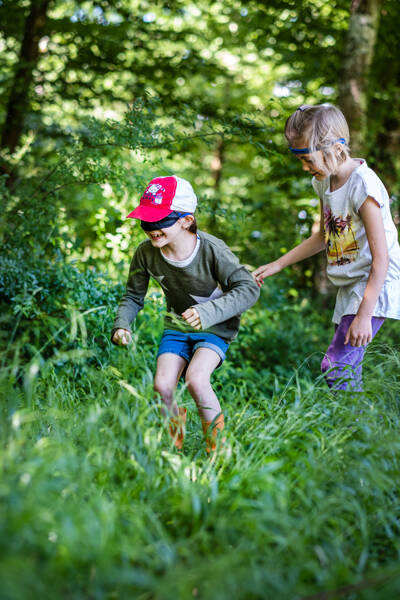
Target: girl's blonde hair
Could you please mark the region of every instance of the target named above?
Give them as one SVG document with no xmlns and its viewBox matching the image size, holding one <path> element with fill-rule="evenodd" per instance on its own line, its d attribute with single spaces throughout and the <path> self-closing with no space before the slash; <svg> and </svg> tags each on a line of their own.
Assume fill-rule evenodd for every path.
<svg viewBox="0 0 400 600">
<path fill-rule="evenodd" d="M 342 112 L 335 106 L 328 104 L 322 104 L 314 106 L 304 105 L 298 108 L 286 121 L 284 133 L 286 138 L 291 146 L 298 145 L 309 148 L 310 153 L 318 150 L 322 151 L 325 164 L 332 173 L 336 172 L 338 167 L 348 156 L 350 151 L 349 144 L 350 138 L 349 129 L 345 118 Z M 334 149 L 334 143 L 342 138 L 346 141 L 341 144 L 342 150 L 338 156 Z"/>
</svg>

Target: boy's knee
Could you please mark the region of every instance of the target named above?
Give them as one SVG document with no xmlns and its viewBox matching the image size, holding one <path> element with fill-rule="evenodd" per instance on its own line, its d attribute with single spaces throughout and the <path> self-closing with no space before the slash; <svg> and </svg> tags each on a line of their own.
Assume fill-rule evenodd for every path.
<svg viewBox="0 0 400 600">
<path fill-rule="evenodd" d="M 188 389 L 191 394 L 197 395 L 201 395 L 202 392 L 209 387 L 210 383 L 209 381 L 209 377 L 203 373 L 199 372 L 194 372 L 188 371 L 185 379 Z"/>
<path fill-rule="evenodd" d="M 162 378 L 158 378 L 156 377 L 154 381 L 154 391 L 158 393 L 161 397 L 162 398 L 167 400 L 171 398 L 172 398 L 174 391 L 175 387 L 168 382 L 168 381 Z"/>
</svg>

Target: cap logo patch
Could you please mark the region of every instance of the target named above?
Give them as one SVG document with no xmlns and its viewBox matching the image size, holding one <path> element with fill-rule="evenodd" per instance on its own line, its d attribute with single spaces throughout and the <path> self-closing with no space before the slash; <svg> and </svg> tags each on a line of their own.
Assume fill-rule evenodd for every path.
<svg viewBox="0 0 400 600">
<path fill-rule="evenodd" d="M 160 184 L 152 184 L 144 191 L 143 198 L 150 201 L 153 204 L 162 204 L 163 198 L 163 193 L 165 192 L 165 188 Z"/>
</svg>

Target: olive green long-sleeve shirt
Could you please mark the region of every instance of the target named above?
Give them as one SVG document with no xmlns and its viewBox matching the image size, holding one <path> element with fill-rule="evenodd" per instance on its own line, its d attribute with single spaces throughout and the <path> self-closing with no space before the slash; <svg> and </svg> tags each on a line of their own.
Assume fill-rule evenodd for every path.
<svg viewBox="0 0 400 600">
<path fill-rule="evenodd" d="M 154 278 L 163 289 L 167 303 L 167 313 L 164 320 L 164 328 L 190 332 L 196 331 L 179 316 L 187 309 L 191 307 L 195 308 L 199 315 L 203 331 L 214 333 L 229 342 L 235 338 L 239 329 L 241 313 L 255 304 L 259 296 L 259 288 L 246 268 L 240 264 L 237 258 L 222 240 L 203 232 L 198 232 L 199 244 L 198 250 L 190 264 L 183 266 L 178 266 L 165 259 L 159 249 L 152 246 L 149 239 L 139 245 L 131 262 L 126 291 L 120 303 L 113 327 L 113 332 L 120 327 L 130 331 L 130 325 L 143 306 L 148 287 L 150 277 Z"/>
</svg>

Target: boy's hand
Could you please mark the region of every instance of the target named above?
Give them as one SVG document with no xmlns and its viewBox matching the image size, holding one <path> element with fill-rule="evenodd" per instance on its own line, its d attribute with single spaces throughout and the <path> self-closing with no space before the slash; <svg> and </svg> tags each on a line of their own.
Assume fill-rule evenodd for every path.
<svg viewBox="0 0 400 600">
<path fill-rule="evenodd" d="M 260 288 L 264 281 L 264 279 L 277 273 L 282 270 L 278 260 L 269 263 L 261 266 L 251 273 L 255 281 Z"/>
<path fill-rule="evenodd" d="M 190 308 L 185 311 L 181 315 L 184 320 L 195 329 L 201 329 L 201 321 L 198 313 L 195 308 Z"/>
<path fill-rule="evenodd" d="M 115 331 L 112 338 L 113 343 L 114 343 L 121 346 L 125 346 L 129 344 L 132 340 L 130 332 L 127 330 L 120 328 Z"/>
</svg>

